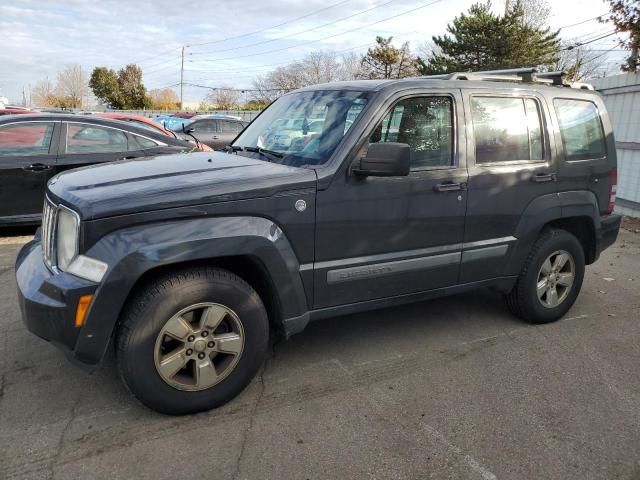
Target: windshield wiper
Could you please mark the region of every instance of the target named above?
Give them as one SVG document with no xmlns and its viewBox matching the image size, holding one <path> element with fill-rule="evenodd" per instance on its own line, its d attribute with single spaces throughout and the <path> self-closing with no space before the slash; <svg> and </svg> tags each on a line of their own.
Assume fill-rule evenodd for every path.
<svg viewBox="0 0 640 480">
<path fill-rule="evenodd" d="M 242 148 L 246 151 L 258 153 L 264 156 L 272 156 L 278 158 L 282 158 L 285 156 L 282 153 L 265 149 L 260 147 L 244 147 Z"/>
<path fill-rule="evenodd" d="M 243 147 L 230 145 L 226 145 L 222 150 L 228 153 L 231 153 L 244 150 L 243 149 Z"/>
</svg>

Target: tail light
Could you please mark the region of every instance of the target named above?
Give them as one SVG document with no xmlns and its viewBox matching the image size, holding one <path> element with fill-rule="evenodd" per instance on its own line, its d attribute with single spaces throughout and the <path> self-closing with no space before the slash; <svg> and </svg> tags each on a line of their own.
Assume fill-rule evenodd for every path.
<svg viewBox="0 0 640 480">
<path fill-rule="evenodd" d="M 611 170 L 610 179 L 609 200 L 608 205 L 607 214 L 611 214 L 614 209 L 616 199 L 617 187 L 617 167 Z"/>
</svg>

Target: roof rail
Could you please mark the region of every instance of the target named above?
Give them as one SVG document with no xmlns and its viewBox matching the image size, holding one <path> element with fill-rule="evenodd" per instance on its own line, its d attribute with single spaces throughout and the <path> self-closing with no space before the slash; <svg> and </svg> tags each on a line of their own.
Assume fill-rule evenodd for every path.
<svg viewBox="0 0 640 480">
<path fill-rule="evenodd" d="M 459 72 L 444 74 L 418 77 L 428 79 L 459 80 L 488 81 L 497 81 L 527 83 L 534 83 L 566 87 L 589 90 L 594 90 L 593 85 L 585 83 L 575 82 L 569 82 L 565 80 L 566 73 L 562 71 L 546 72 L 540 72 L 535 68 L 528 68 L 520 68 L 496 70 L 469 72 Z"/>
</svg>

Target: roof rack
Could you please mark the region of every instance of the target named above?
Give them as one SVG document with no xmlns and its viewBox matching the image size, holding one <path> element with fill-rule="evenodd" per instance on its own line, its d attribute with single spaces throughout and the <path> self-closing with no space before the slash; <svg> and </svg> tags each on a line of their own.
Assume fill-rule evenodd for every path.
<svg viewBox="0 0 640 480">
<path fill-rule="evenodd" d="M 517 68 L 510 69 L 470 72 L 459 72 L 447 74 L 424 76 L 419 78 L 436 79 L 455 80 L 492 81 L 497 81 L 527 83 L 534 83 L 566 87 L 588 90 L 594 90 L 593 85 L 579 82 L 569 82 L 565 80 L 566 72 L 561 71 L 549 72 L 540 72 L 535 68 Z"/>
</svg>

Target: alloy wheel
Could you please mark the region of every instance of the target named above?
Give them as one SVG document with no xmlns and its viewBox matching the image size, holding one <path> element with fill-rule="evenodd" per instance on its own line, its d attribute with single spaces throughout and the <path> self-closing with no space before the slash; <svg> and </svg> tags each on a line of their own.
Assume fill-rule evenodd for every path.
<svg viewBox="0 0 640 480">
<path fill-rule="evenodd" d="M 226 306 L 215 303 L 198 303 L 182 309 L 167 321 L 159 333 L 155 344 L 154 359 L 156 370 L 165 382 L 178 390 L 195 391 L 207 389 L 219 383 L 231 373 L 240 359 L 244 346 L 244 330 L 237 314 Z"/>
<path fill-rule="evenodd" d="M 540 302 L 545 308 L 554 308 L 560 305 L 567 298 L 575 279 L 575 263 L 571 254 L 564 250 L 558 250 L 549 255 L 540 268 L 537 279 L 537 295 Z"/>
</svg>

